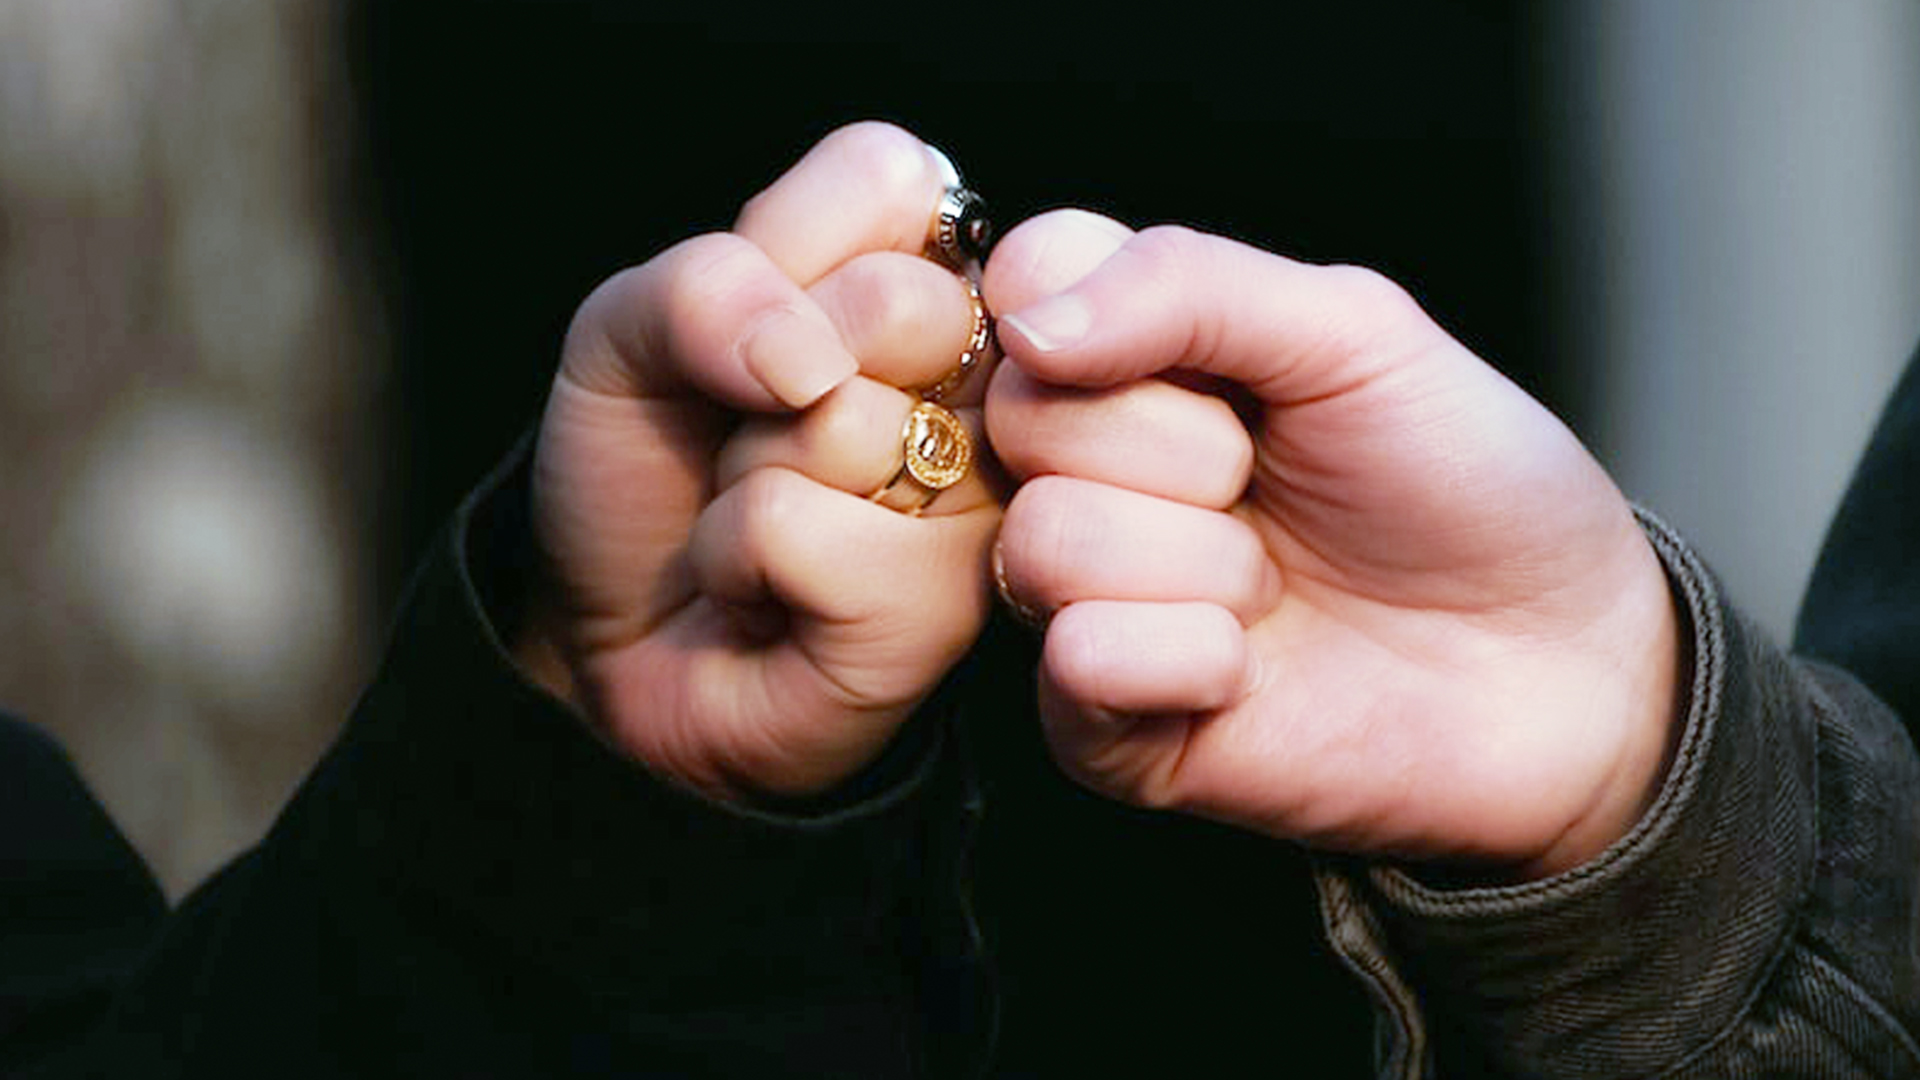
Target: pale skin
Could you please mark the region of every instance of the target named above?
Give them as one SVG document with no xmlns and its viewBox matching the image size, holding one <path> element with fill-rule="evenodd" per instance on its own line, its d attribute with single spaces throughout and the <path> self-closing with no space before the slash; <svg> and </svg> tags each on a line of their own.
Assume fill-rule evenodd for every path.
<svg viewBox="0 0 1920 1080">
<path fill-rule="evenodd" d="M 819 794 L 871 762 L 976 636 L 990 608 L 984 561 L 1001 509 L 979 473 L 945 491 L 917 517 L 868 500 L 898 468 L 901 426 L 915 399 L 894 387 L 936 382 L 967 343 L 973 310 L 958 276 L 918 256 L 942 181 L 924 146 L 901 130 L 871 123 L 837 131 L 743 209 L 732 232 L 694 238 L 606 282 L 582 305 L 570 329 L 535 451 L 532 497 L 535 537 L 550 566 L 517 649 L 530 674 L 576 706 L 612 744 L 665 777 L 722 800 Z M 950 403 L 977 428 L 983 377 L 959 391 Z"/>
<path fill-rule="evenodd" d="M 899 465 L 899 423 L 913 399 L 894 388 L 934 381 L 964 345 L 970 313 L 957 279 L 916 254 L 940 183 L 921 146 L 898 129 L 863 124 L 832 135 L 744 210 L 733 234 L 696 238 L 603 285 L 576 316 L 540 435 L 532 492 L 537 538 L 552 567 L 518 650 L 524 665 L 620 749 L 659 774 L 723 800 L 824 793 L 871 763 L 977 634 L 988 610 L 990 547 L 1023 606 L 1050 612 L 1042 655 L 1042 723 L 1064 771 L 1112 798 L 1220 819 L 1278 837 L 1361 854 L 1467 862 L 1506 879 L 1550 875 L 1584 863 L 1627 834 L 1659 786 L 1677 722 L 1683 646 L 1665 576 L 1618 490 L 1562 424 L 1437 328 L 1398 288 L 1363 270 L 1308 266 L 1184 229 L 1133 231 L 1081 211 L 1048 213 L 1013 230 L 993 253 L 983 283 L 1008 360 L 968 385 L 994 449 L 1020 486 L 1004 511 L 977 476 L 912 518 L 866 499 Z"/>
<path fill-rule="evenodd" d="M 1055 609 L 1042 656 L 1042 715 L 1056 758 L 1086 785 L 1131 802 L 1180 809 L 1313 844 L 1368 854 L 1471 862 L 1531 878 L 1574 868 L 1625 836 L 1659 786 L 1679 713 L 1679 622 L 1663 571 L 1617 488 L 1563 424 L 1440 330 L 1397 286 L 1363 269 L 1308 266 L 1181 228 L 1131 232 L 1090 215 L 1065 211 L 1030 221 L 1004 239 L 987 271 L 986 295 L 1005 316 L 999 336 L 1006 353 L 986 410 L 993 445 L 1022 484 L 999 538 L 1005 574 L 1025 605 Z M 1176 386 L 1194 373 L 1229 380 L 1243 395 L 1245 421 L 1216 396 Z"/>
</svg>

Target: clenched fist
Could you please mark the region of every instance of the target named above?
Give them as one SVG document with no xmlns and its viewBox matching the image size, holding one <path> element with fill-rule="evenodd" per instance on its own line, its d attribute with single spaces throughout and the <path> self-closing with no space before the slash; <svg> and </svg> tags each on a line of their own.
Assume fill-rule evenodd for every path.
<svg viewBox="0 0 1920 1080">
<path fill-rule="evenodd" d="M 984 557 L 1001 511 L 978 470 L 938 493 L 883 494 L 903 463 L 903 426 L 919 397 L 903 389 L 938 383 L 968 349 L 984 317 L 956 272 L 920 256 L 944 182 L 939 161 L 908 133 L 866 123 L 835 132 L 744 208 L 732 232 L 694 238 L 603 284 L 577 312 L 539 432 L 531 493 L 535 535 L 548 569 L 517 652 L 530 673 L 579 707 L 605 738 L 658 773 L 721 799 L 821 793 L 869 763 L 977 635 L 986 613 Z M 984 378 L 977 373 L 943 400 L 976 429 Z"/>
<path fill-rule="evenodd" d="M 1193 812 L 1285 837 L 1362 853 L 1491 864 L 1502 874 L 1543 875 L 1578 865 L 1624 835 L 1658 787 L 1675 721 L 1680 648 L 1669 585 L 1626 500 L 1557 419 L 1436 327 L 1397 286 L 1363 269 L 1303 265 L 1219 238 L 1170 227 L 1136 233 L 1086 213 L 1062 211 L 1026 223 L 1001 242 L 985 274 L 1005 353 L 986 404 L 989 435 L 1004 464 L 1023 484 L 1008 509 L 997 555 L 1004 584 L 1021 606 L 1053 613 L 1044 642 L 1042 710 L 1050 745 L 1066 770 L 1093 788 L 1132 802 Z"/>
</svg>

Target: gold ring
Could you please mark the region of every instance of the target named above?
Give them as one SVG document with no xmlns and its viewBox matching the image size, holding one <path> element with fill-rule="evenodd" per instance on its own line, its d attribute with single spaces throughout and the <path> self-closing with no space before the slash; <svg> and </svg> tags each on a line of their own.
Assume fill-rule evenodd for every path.
<svg viewBox="0 0 1920 1080">
<path fill-rule="evenodd" d="M 951 412 L 935 402 L 923 400 L 914 405 L 902 427 L 901 438 L 903 461 L 893 477 L 869 496 L 870 501 L 883 504 L 885 496 L 905 482 L 920 491 L 920 501 L 904 510 L 910 516 L 918 516 L 946 489 L 960 482 L 970 470 L 974 455 L 973 442 L 964 424 Z"/>
<path fill-rule="evenodd" d="M 916 393 L 925 401 L 938 402 L 961 387 L 986 354 L 992 338 L 992 321 L 977 282 L 963 277 L 972 311 L 972 326 L 968 343 L 958 358 L 956 365 L 938 380 L 919 389 Z"/>
<path fill-rule="evenodd" d="M 997 595 L 1002 604 L 1021 624 L 1034 631 L 1044 633 L 1049 621 L 1049 615 L 1046 611 L 1023 602 L 1015 595 L 1008 578 L 1001 546 L 996 540 L 991 552 L 991 571 Z"/>
</svg>

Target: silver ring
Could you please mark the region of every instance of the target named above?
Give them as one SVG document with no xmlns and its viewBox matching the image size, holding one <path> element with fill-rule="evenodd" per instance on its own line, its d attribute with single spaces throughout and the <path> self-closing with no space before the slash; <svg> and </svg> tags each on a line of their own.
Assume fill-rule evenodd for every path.
<svg viewBox="0 0 1920 1080">
<path fill-rule="evenodd" d="M 941 174 L 944 187 L 930 222 L 925 250 L 926 256 L 957 270 L 965 270 L 984 261 L 991 243 L 992 233 L 984 199 L 966 186 L 949 158 L 935 147 L 928 148 Z"/>
</svg>

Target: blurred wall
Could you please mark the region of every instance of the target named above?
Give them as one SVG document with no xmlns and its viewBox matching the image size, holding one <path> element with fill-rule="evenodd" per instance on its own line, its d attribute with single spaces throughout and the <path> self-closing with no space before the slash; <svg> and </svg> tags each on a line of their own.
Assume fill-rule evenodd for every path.
<svg viewBox="0 0 1920 1080">
<path fill-rule="evenodd" d="M 1920 336 L 1920 5 L 1903 0 L 1586 0 L 1554 6 L 1543 69 L 1562 196 L 1555 229 L 1563 271 L 1559 331 L 1587 386 L 1588 432 L 1628 493 L 1666 517 L 1697 543 L 1740 604 L 1785 638 L 1825 528 L 1884 396 Z"/>
<path fill-rule="evenodd" d="M 376 458 L 369 407 L 379 343 L 351 297 L 354 255 L 339 239 L 331 166 L 346 118 L 333 69 L 333 5 L 312 0 L 0 0 L 0 642 L 0 703 L 57 730 L 120 822 L 175 893 L 256 836 L 343 714 L 371 643 L 359 551 L 367 546 L 358 479 Z"/>
</svg>

